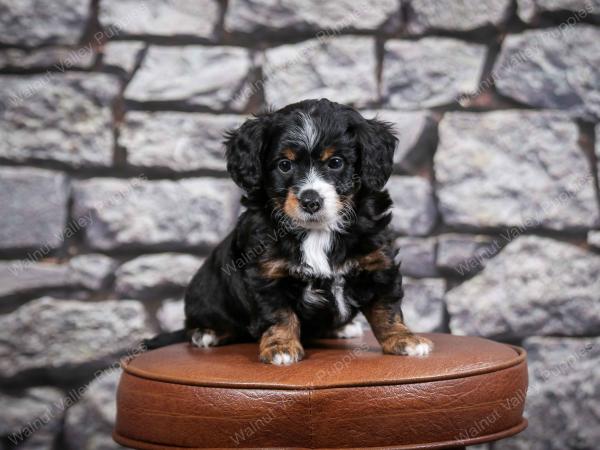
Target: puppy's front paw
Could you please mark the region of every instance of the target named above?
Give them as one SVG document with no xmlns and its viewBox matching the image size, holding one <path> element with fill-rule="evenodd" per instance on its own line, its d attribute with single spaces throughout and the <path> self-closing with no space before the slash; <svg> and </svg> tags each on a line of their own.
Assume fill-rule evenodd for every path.
<svg viewBox="0 0 600 450">
<path fill-rule="evenodd" d="M 304 351 L 302 345 L 296 341 L 288 341 L 286 342 L 270 345 L 261 350 L 259 356 L 261 362 L 276 365 L 288 365 L 300 361 L 304 355 Z"/>
<path fill-rule="evenodd" d="M 415 356 L 427 356 L 433 349 L 433 344 L 429 339 L 416 335 L 397 334 L 389 336 L 381 345 L 384 353 L 389 354 Z"/>
</svg>

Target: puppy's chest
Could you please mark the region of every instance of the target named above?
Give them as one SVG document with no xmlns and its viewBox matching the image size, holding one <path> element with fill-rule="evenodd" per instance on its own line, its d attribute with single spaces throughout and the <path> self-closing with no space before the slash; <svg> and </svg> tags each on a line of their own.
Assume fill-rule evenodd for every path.
<svg viewBox="0 0 600 450">
<path fill-rule="evenodd" d="M 356 265 L 351 262 L 344 262 L 336 265 L 332 264 L 330 254 L 333 244 L 333 232 L 325 230 L 315 230 L 306 234 L 300 245 L 300 258 L 297 262 L 290 264 L 289 269 L 291 275 L 302 279 L 325 278 L 333 278 L 342 277 L 348 274 Z"/>
<path fill-rule="evenodd" d="M 300 310 L 303 311 L 305 316 L 310 317 L 316 314 L 321 315 L 324 311 L 329 312 L 335 322 L 343 323 L 351 316 L 353 309 L 357 307 L 354 301 L 348 295 L 346 288 L 346 281 L 344 277 L 336 277 L 328 279 L 317 278 L 307 282 L 303 289 L 300 299 Z"/>
<path fill-rule="evenodd" d="M 321 309 L 330 309 L 340 321 L 344 321 L 350 316 L 353 303 L 346 293 L 346 276 L 351 268 L 345 264 L 333 266 L 329 254 L 331 250 L 333 237 L 330 231 L 315 230 L 308 233 L 303 240 L 300 248 L 301 252 L 301 261 L 298 267 L 294 267 L 291 271 L 296 271 L 298 276 L 306 281 L 301 300 L 302 306 L 309 312 Z"/>
</svg>

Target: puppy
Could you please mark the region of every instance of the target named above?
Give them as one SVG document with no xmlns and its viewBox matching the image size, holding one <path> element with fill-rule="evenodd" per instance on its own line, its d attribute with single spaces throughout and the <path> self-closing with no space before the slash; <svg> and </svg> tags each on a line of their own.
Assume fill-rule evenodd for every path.
<svg viewBox="0 0 600 450">
<path fill-rule="evenodd" d="M 384 353 L 423 356 L 433 349 L 430 341 L 411 332 L 404 323 L 401 311 L 402 280 L 390 230 L 392 201 L 384 187 L 392 171 L 393 155 L 397 142 L 389 124 L 376 120 L 367 120 L 350 107 L 323 99 L 302 101 L 246 121 L 241 127 L 228 133 L 225 140 L 227 168 L 232 178 L 245 192 L 242 202 L 245 207 L 234 230 L 215 248 L 189 284 L 185 297 L 185 329 L 147 342 L 149 349 L 185 339 L 202 348 L 238 341 L 259 340 L 259 361 L 280 365 L 300 361 L 304 355 L 301 337 L 351 337 L 361 330 L 353 320 L 360 310 L 364 313 Z"/>
</svg>

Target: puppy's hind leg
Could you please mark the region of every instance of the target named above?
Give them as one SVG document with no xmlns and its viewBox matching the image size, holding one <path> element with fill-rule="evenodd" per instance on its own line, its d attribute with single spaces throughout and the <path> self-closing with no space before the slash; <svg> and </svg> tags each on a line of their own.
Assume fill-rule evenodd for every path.
<svg viewBox="0 0 600 450">
<path fill-rule="evenodd" d="M 232 341 L 232 335 L 228 334 L 217 334 L 214 330 L 208 329 L 194 329 L 190 334 L 190 340 L 193 345 L 197 347 L 205 348 L 217 346 L 227 343 Z"/>
</svg>

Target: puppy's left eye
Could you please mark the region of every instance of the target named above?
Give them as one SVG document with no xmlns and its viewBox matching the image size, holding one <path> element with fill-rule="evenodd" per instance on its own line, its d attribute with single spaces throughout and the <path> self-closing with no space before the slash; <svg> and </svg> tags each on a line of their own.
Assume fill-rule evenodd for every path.
<svg viewBox="0 0 600 450">
<path fill-rule="evenodd" d="M 290 171 L 292 167 L 292 164 L 290 160 L 287 159 L 283 159 L 279 161 L 278 166 L 280 171 L 286 173 Z"/>
<path fill-rule="evenodd" d="M 331 169 L 340 169 L 343 165 L 344 163 L 342 159 L 338 157 L 334 157 L 330 159 L 329 158 L 327 166 Z"/>
</svg>

